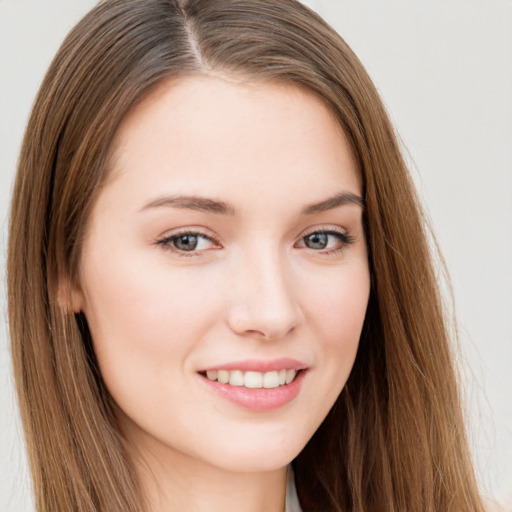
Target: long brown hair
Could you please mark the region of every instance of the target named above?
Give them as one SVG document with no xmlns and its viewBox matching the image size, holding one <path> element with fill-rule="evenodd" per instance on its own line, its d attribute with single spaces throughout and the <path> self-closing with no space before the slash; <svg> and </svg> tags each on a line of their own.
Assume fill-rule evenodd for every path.
<svg viewBox="0 0 512 512">
<path fill-rule="evenodd" d="M 109 147 L 118 126 L 128 111 L 162 80 L 191 73 L 225 73 L 250 79 L 288 82 L 316 94 L 334 112 L 351 144 L 364 184 L 365 224 L 372 281 L 370 299 L 355 366 L 341 395 L 316 434 L 293 462 L 300 501 L 305 511 L 482 511 L 468 451 L 445 317 L 427 242 L 426 225 L 392 127 L 378 95 L 362 65 L 344 41 L 316 14 L 294 0 L 106 0 L 93 9 L 67 36 L 48 71 L 35 102 L 21 150 L 12 203 L 8 260 L 9 320 L 16 385 L 28 449 L 38 511 L 142 511 L 145 503 L 115 420 L 111 399 L 101 380 L 84 316 L 61 307 L 58 282 L 77 282 L 82 240 L 91 206 L 105 180 L 109 166 Z"/>
</svg>

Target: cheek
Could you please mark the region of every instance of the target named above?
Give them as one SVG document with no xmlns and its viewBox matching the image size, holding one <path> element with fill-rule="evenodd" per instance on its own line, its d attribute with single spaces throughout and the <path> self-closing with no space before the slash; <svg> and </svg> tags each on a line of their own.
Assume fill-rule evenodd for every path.
<svg viewBox="0 0 512 512">
<path fill-rule="evenodd" d="M 144 345 L 173 336 L 186 337 L 187 333 L 202 328 L 197 311 L 207 312 L 216 307 L 216 296 L 213 292 L 213 283 L 199 275 L 180 271 L 151 261 L 138 263 L 137 258 L 124 259 L 116 256 L 109 258 L 88 258 L 89 265 L 84 269 L 85 297 L 85 312 L 92 330 L 96 331 L 95 341 L 108 336 L 114 339 L 121 337 L 127 341 L 136 339 Z"/>
<path fill-rule="evenodd" d="M 309 292 L 301 298 L 304 306 L 306 333 L 305 341 L 313 352 L 313 364 L 310 374 L 311 381 L 314 385 L 305 389 L 305 399 L 308 404 L 308 414 L 296 417 L 298 424 L 302 424 L 307 437 L 311 437 L 332 407 L 345 386 L 355 361 L 369 296 L 370 286 L 369 273 L 365 258 L 362 258 L 356 262 L 316 273 L 314 277 L 308 272 L 308 279 L 304 278 L 300 288 Z"/>
<path fill-rule="evenodd" d="M 190 357 L 205 338 L 219 314 L 219 296 L 213 291 L 216 283 L 197 273 L 177 271 L 165 265 L 141 265 L 133 255 L 128 262 L 120 257 L 96 259 L 88 258 L 89 266 L 83 269 L 86 284 L 84 312 L 88 322 L 101 374 L 107 388 L 123 414 L 132 419 L 145 430 L 151 430 L 151 425 L 166 425 L 169 421 L 169 411 L 163 406 L 163 402 L 176 404 L 177 411 L 188 405 L 181 400 L 190 395 Z"/>
<path fill-rule="evenodd" d="M 323 334 L 324 341 L 328 344 L 341 349 L 346 344 L 353 345 L 358 343 L 367 307 L 370 288 L 369 270 L 363 259 L 359 264 L 340 268 L 324 275 L 321 281 L 317 279 L 316 283 L 310 282 L 306 289 L 316 291 L 313 293 L 309 293 L 307 298 L 309 314 L 316 329 Z"/>
<path fill-rule="evenodd" d="M 84 312 L 88 322 L 102 375 L 112 394 L 116 393 L 115 387 L 135 387 L 135 378 L 139 379 L 138 385 L 158 381 L 169 382 L 169 371 L 181 372 L 190 354 L 208 331 L 218 314 L 220 308 L 218 294 L 214 293 L 215 283 L 196 273 L 177 271 L 165 265 L 138 261 L 136 255 L 126 259 L 119 253 L 113 252 L 107 256 L 87 258 L 88 265 L 83 269 L 83 282 L 86 283 Z M 131 376 L 130 381 L 126 379 L 127 374 Z"/>
<path fill-rule="evenodd" d="M 317 292 L 308 296 L 310 328 L 312 333 L 316 333 L 316 340 L 318 344 L 318 367 L 322 369 L 322 378 L 324 406 L 329 409 L 332 405 L 342 390 L 350 374 L 356 356 L 367 307 L 370 290 L 370 281 L 368 267 L 365 259 L 360 259 L 357 263 L 338 268 L 328 275 L 324 275 L 322 281 L 313 287 L 311 282 L 308 289 Z"/>
</svg>

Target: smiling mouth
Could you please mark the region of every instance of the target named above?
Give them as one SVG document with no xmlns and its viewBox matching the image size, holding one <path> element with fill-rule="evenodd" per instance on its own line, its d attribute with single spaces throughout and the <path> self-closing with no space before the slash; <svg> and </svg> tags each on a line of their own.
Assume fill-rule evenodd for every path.
<svg viewBox="0 0 512 512">
<path fill-rule="evenodd" d="M 199 373 L 210 381 L 215 381 L 220 383 L 238 387 L 244 387 L 250 389 L 257 389 L 261 388 L 268 389 L 273 389 L 290 384 L 303 370 L 288 369 L 284 369 L 266 372 L 234 370 L 226 370 L 221 369 L 217 370 L 210 370 Z"/>
</svg>

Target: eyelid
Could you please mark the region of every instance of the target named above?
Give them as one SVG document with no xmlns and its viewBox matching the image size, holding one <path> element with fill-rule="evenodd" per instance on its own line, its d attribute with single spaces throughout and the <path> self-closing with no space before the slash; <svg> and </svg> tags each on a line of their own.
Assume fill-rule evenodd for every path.
<svg viewBox="0 0 512 512">
<path fill-rule="evenodd" d="M 326 233 L 327 232 L 333 232 L 338 233 L 344 235 L 348 235 L 347 230 L 335 225 L 318 225 L 305 229 L 299 237 L 302 238 L 310 234 L 318 232 Z"/>
<path fill-rule="evenodd" d="M 338 227 L 340 226 L 327 225 L 329 226 L 323 225 L 319 226 L 315 226 L 307 229 L 300 235 L 299 239 L 303 240 L 302 239 L 314 233 L 323 233 L 339 235 L 348 239 L 354 238 L 349 234 L 348 230 Z"/>
</svg>

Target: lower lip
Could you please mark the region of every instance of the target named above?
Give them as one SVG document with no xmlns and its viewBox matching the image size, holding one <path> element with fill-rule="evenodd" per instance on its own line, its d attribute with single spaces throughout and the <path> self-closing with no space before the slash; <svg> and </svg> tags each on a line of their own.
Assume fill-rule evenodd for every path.
<svg viewBox="0 0 512 512">
<path fill-rule="evenodd" d="M 228 384 L 222 384 L 217 381 L 213 381 L 201 375 L 201 377 L 208 387 L 227 400 L 243 408 L 255 411 L 267 411 L 281 407 L 292 401 L 299 393 L 307 370 L 301 370 L 291 383 L 274 388 L 259 388 L 253 389 L 240 386 L 232 386 Z"/>
</svg>

